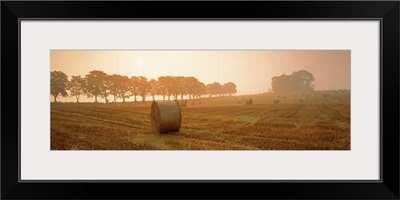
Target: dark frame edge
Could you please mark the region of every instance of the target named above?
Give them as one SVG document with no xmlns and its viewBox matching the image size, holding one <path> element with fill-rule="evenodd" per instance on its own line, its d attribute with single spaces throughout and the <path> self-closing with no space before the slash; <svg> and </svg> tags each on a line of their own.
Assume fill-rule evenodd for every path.
<svg viewBox="0 0 400 200">
<path fill-rule="evenodd" d="M 381 19 L 381 30 L 380 34 L 381 38 L 381 53 L 380 51 L 381 57 L 380 61 L 381 67 L 381 72 L 380 77 L 383 78 L 383 63 L 384 59 L 383 55 L 383 51 L 385 47 L 383 47 L 383 33 L 384 35 L 383 28 L 383 19 Z M 383 160 L 383 150 L 382 148 L 384 139 L 381 136 L 380 140 L 381 148 L 381 159 L 380 157 L 381 165 L 381 172 L 380 183 L 384 183 L 383 178 L 383 163 L 387 159 Z M 399 197 L 398 191 L 392 191 L 395 189 L 393 186 L 389 186 L 385 184 L 380 184 L 385 186 L 387 191 L 388 190 L 392 193 L 388 196 L 392 196 L 390 197 L 398 199 Z M 383 84 L 381 84 L 380 89 L 381 89 L 380 93 L 381 93 L 380 101 L 383 102 L 383 95 L 385 95 L 385 93 L 383 93 Z M 4 149 L 3 140 L 4 142 L 3 137 L 2 135 L 0 142 L 1 140 L 0 148 Z M 5 191 L 2 191 L 1 197 L 6 197 L 6 199 L 8 195 L 3 193 Z M 29 185 L 34 182 L 27 181 L 29 182 L 23 183 L 25 185 Z M 382 114 L 383 112 L 383 104 L 380 105 L 381 111 Z M 383 132 L 383 126 L 380 126 L 380 131 Z M 20 180 L 20 172 L 19 170 L 18 176 L 18 180 Z M 3 2 L 1 2 L 2 6 L 2 11 L 4 6 Z M 381 117 L 380 119 L 381 123 L 383 123 L 383 119 Z M 18 90 L 19 94 L 18 95 L 20 94 L 20 84 Z M 2 41 L 4 36 L 2 33 L 1 35 Z M 3 167 L 1 166 L 0 170 L 3 172 Z M 20 50 L 18 50 L 19 55 L 18 55 L 20 59 Z M 3 184 L 1 187 L 3 190 L 4 183 L 1 181 Z M 18 38 L 19 45 L 20 45 L 20 38 Z M 18 23 L 20 22 L 19 20 L 23 18 L 18 18 Z M 20 160 L 20 155 L 18 155 L 18 160 Z M 9 9 L 10 13 L 15 14 L 10 10 Z M 3 162 L 3 157 L 1 154 L 1 158 Z M 398 183 L 399 177 L 396 177 Z M 20 107 L 20 99 L 19 102 L 18 106 Z M 397 1 L 397 9 L 399 3 Z M 398 51 L 398 43 L 397 45 L 397 53 Z M 5 54 L 1 53 L 2 57 Z M 2 126 L 1 125 L 2 131 L 4 126 Z M 3 63 L 3 59 L 1 59 L 2 64 Z M 20 66 L 20 60 L 18 60 L 19 64 Z M 18 72 L 20 74 L 20 68 Z M 92 183 L 90 180 L 88 183 Z M 19 82 L 20 80 L 20 75 L 19 76 Z M 19 28 L 18 32 L 20 30 L 20 26 Z M 397 63 L 399 62 L 397 58 Z M 397 82 L 397 88 L 398 86 L 399 82 L 398 84 Z M 397 98 L 397 103 L 398 101 L 398 96 Z M 397 120 L 398 118 L 398 113 L 397 115 Z M 20 117 L 19 119 L 19 124 L 20 122 Z M 20 126 L 19 128 L 19 133 L 20 131 Z M 3 102 L 0 102 L 3 104 L 4 100 Z M 387 150 L 384 152 L 388 152 Z M 398 168 L 398 164 L 397 162 L 397 166 Z M 14 189 L 16 188 L 12 188 L 10 189 Z M 20 108 L 19 111 L 17 112 L 20 112 Z M 398 10 L 397 13 L 398 15 Z M 20 148 L 20 143 L 19 146 Z M 60 183 L 62 182 L 57 182 Z"/>
</svg>

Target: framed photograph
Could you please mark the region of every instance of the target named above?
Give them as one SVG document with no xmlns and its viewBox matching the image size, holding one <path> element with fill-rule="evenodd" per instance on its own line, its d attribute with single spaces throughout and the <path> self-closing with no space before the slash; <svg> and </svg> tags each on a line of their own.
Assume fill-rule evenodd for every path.
<svg viewBox="0 0 400 200">
<path fill-rule="evenodd" d="M 372 1 L 338 2 L 326 1 L 186 2 L 91 1 L 87 2 L 36 2 L 2 1 L 1 6 L 2 14 L 2 90 L 3 98 L 1 144 L 1 199 L 61 199 L 106 198 L 115 199 L 138 198 L 149 199 L 193 198 L 354 199 L 399 199 L 399 1 Z M 164 191 L 148 194 L 149 188 Z"/>
</svg>

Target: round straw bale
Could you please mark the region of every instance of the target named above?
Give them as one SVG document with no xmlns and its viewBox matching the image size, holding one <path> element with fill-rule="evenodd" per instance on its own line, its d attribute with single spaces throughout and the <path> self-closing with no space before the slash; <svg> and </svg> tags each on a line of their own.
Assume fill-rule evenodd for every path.
<svg viewBox="0 0 400 200">
<path fill-rule="evenodd" d="M 181 124 L 181 111 L 179 103 L 177 101 L 173 101 L 159 102 L 155 101 L 152 103 L 151 110 L 151 119 L 152 131 L 155 133 L 159 133 L 178 132 L 180 128 Z"/>
<path fill-rule="evenodd" d="M 187 107 L 187 100 L 181 100 L 179 103 L 181 107 Z"/>
<path fill-rule="evenodd" d="M 246 105 L 252 105 L 253 104 L 253 100 L 251 99 L 247 99 L 246 101 Z"/>
</svg>

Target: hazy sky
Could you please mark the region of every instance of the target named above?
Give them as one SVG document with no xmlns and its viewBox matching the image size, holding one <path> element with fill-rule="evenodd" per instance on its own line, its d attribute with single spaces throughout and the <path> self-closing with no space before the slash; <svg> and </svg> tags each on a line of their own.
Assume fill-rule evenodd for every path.
<svg viewBox="0 0 400 200">
<path fill-rule="evenodd" d="M 234 50 L 183 50 L 179 51 L 175 50 L 171 50 L 123 51 L 116 50 L 110 51 L 100 50 L 50 50 L 51 58 L 50 59 L 51 71 L 57 70 L 66 73 L 70 80 L 71 75 L 81 75 L 83 76 L 92 70 L 100 70 L 110 74 L 117 74 L 129 76 L 143 76 L 156 79 L 160 76 L 193 76 L 206 84 L 216 82 L 223 84 L 230 81 L 234 82 L 237 86 L 238 95 L 243 94 L 253 94 L 266 92 L 271 86 L 271 78 L 303 69 L 313 74 L 316 79 L 314 83 L 316 90 L 339 89 L 350 89 L 350 50 L 282 50 L 278 51 L 262 50 Z"/>
</svg>

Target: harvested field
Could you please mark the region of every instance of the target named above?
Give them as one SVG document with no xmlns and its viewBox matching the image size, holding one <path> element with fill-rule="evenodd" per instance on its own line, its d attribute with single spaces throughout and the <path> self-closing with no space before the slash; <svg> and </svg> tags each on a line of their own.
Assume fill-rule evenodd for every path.
<svg viewBox="0 0 400 200">
<path fill-rule="evenodd" d="M 269 94 L 228 97 L 207 98 L 188 100 L 187 107 L 182 107 L 182 121 L 180 131 L 166 134 L 156 134 L 151 131 L 150 112 L 151 102 L 101 103 L 51 103 L 51 150 L 350 150 L 350 92 L 321 91 L 304 94 Z M 244 98 L 251 98 L 253 101 L 251 106 L 244 104 L 238 104 L 238 100 Z M 287 98 L 281 98 L 277 104 L 273 101 L 283 95 Z"/>
</svg>

